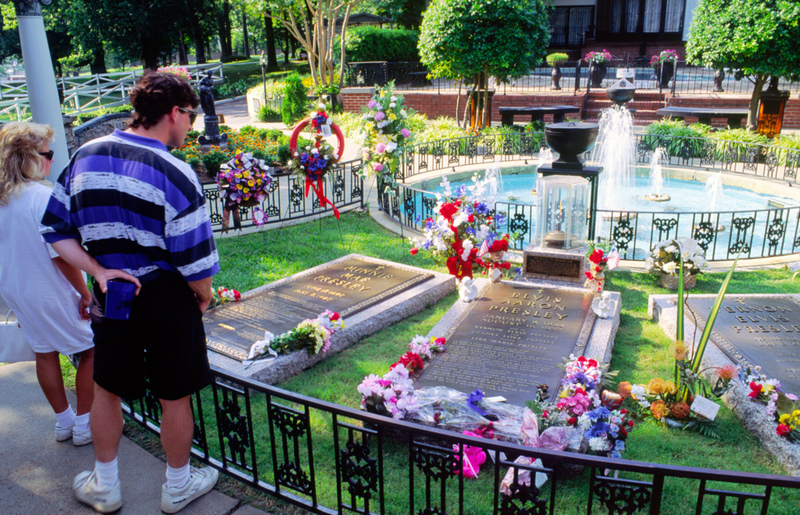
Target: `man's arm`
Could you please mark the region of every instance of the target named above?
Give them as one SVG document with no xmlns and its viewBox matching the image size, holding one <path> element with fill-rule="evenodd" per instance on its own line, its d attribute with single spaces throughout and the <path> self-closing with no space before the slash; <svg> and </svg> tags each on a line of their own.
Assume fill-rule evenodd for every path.
<svg viewBox="0 0 800 515">
<path fill-rule="evenodd" d="M 200 311 L 204 314 L 213 297 L 212 284 L 212 276 L 201 280 L 188 282 L 188 284 L 194 293 L 196 297 Z"/>
<path fill-rule="evenodd" d="M 79 314 L 82 319 L 86 320 L 90 320 L 88 309 L 91 304 L 91 296 L 87 286 L 83 275 L 79 269 L 71 265 L 59 256 L 51 260 L 80 295 L 81 299 L 79 303 Z"/>
<path fill-rule="evenodd" d="M 99 264 L 83 247 L 76 239 L 68 238 L 51 243 L 52 246 L 56 251 L 67 263 L 84 271 L 88 274 L 94 277 L 103 293 L 107 292 L 107 281 L 116 278 L 126 280 L 135 284 L 137 288 L 135 293 L 137 296 L 141 288 L 141 284 L 137 278 L 121 270 L 110 269 L 106 269 Z"/>
</svg>

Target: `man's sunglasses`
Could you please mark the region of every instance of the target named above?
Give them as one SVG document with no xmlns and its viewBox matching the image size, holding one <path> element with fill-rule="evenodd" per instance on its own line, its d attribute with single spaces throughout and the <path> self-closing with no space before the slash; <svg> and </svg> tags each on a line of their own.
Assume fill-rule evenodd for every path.
<svg viewBox="0 0 800 515">
<path fill-rule="evenodd" d="M 184 113 L 189 115 L 190 123 L 193 125 L 199 113 L 195 111 L 188 109 L 180 107 L 178 107 L 178 110 Z"/>
<path fill-rule="evenodd" d="M 49 150 L 46 152 L 39 152 L 37 153 L 43 157 L 44 157 L 48 160 L 52 160 L 54 156 L 54 150 Z"/>
</svg>

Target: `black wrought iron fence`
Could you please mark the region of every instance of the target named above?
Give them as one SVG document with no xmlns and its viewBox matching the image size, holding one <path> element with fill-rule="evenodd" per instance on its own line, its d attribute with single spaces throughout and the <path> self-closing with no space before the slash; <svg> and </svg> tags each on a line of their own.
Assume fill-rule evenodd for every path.
<svg viewBox="0 0 800 515">
<path fill-rule="evenodd" d="M 660 84 L 657 69 L 650 66 L 648 60 L 623 60 L 613 59 L 604 63 L 605 75 L 599 87 L 606 88 L 618 81 L 621 76 L 628 76 L 638 90 L 655 91 L 659 90 L 685 94 L 725 93 L 748 95 L 752 93 L 754 85 L 746 76 L 737 80 L 735 70 L 723 70 L 721 77 L 715 78 L 716 70 L 690 65 L 683 61 L 676 62 L 672 78 L 665 87 Z M 458 88 L 458 84 L 454 80 L 438 78 L 428 78 L 429 72 L 422 63 L 406 62 L 396 63 L 378 61 L 348 63 L 345 83 L 346 87 L 370 87 L 376 85 L 382 86 L 394 79 L 398 89 L 415 90 L 445 90 Z M 506 93 L 549 92 L 554 90 L 552 80 L 553 66 L 544 64 L 519 77 L 498 83 L 494 78 L 490 78 L 490 87 L 496 91 Z M 559 77 L 558 84 L 562 92 L 575 91 L 589 88 L 589 64 L 583 61 L 563 61 L 557 64 Z M 788 90 L 794 95 L 800 94 L 800 83 L 781 78 L 779 82 L 779 89 Z"/>
<path fill-rule="evenodd" d="M 198 459 L 216 467 L 231 478 L 316 514 L 481 514 L 628 513 L 703 513 L 703 507 L 722 513 L 791 513 L 796 509 L 800 478 L 787 476 L 682 467 L 531 448 L 496 440 L 483 439 L 384 417 L 316 399 L 253 381 L 213 368 L 214 383 L 191 398 L 195 422 L 192 454 Z M 144 398 L 124 402 L 125 412 L 157 434 L 161 417 L 158 401 L 148 394 Z M 491 456 L 477 480 L 466 481 L 463 476 L 454 474 L 464 461 L 467 446 L 478 447 Z M 545 475 L 548 481 L 540 488 L 517 480 L 523 471 Z M 519 458 L 542 459 L 541 466 L 520 463 Z M 508 470 L 507 488 L 500 487 Z M 568 480 L 577 475 L 587 479 Z"/>
<path fill-rule="evenodd" d="M 306 197 L 303 182 L 287 173 L 277 173 L 273 178 L 267 198 L 259 206 L 267 216 L 266 224 L 273 224 L 307 217 L 329 211 L 330 207 L 322 207 L 319 200 L 313 193 Z M 338 164 L 326 177 L 324 190 L 327 198 L 339 209 L 364 204 L 364 180 L 360 174 L 361 159 Z M 212 182 L 202 184 L 211 220 L 212 228 L 216 232 L 226 229 L 256 227 L 256 223 L 252 218 L 253 208 L 240 207 L 232 211 L 226 210 L 217 184 Z"/>
<path fill-rule="evenodd" d="M 730 260 L 740 253 L 743 259 L 790 255 L 800 251 L 800 203 L 761 210 L 708 212 L 639 212 L 599 210 L 594 221 L 596 234 L 614 241 L 625 259 L 644 261 L 656 242 L 675 237 L 690 237 L 697 240 L 704 249 L 708 260 Z M 444 174 L 483 165 L 488 167 L 507 162 L 521 162 L 536 165 L 543 135 L 539 133 L 522 133 L 514 135 L 474 136 L 417 145 L 408 149 L 396 177 L 397 186 L 379 181 L 379 205 L 384 212 L 408 228 L 419 230 L 428 217 L 435 217 L 434 209 L 437 201 L 434 193 L 404 182 L 423 173 L 440 171 Z M 800 168 L 800 150 L 715 139 L 636 135 L 636 164 L 649 166 L 656 148 L 665 148 L 669 166 L 707 171 L 720 171 L 796 185 Z M 536 229 L 536 218 L 533 204 L 498 202 L 494 210 L 502 215 L 498 220 L 500 230 L 510 233 L 518 232 L 521 238 L 514 243 L 518 251 L 530 243 Z"/>
</svg>

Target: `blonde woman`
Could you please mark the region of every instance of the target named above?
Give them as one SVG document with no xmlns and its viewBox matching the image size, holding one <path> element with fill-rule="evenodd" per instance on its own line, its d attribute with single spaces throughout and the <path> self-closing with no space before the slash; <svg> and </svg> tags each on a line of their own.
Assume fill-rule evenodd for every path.
<svg viewBox="0 0 800 515">
<path fill-rule="evenodd" d="M 53 190 L 44 179 L 50 172 L 53 154 L 49 148 L 54 132 L 50 126 L 30 123 L 9 123 L 0 128 L 0 293 L 17 316 L 24 335 L 36 354 L 36 371 L 40 386 L 56 415 L 56 441 L 72 440 L 75 445 L 86 445 L 92 441 L 89 425 L 89 413 L 93 397 L 93 371 L 94 351 L 88 311 L 91 299 L 83 273 L 60 258 L 39 234 L 39 224 Z M 80 356 L 76 378 L 77 400 L 77 415 L 67 401 L 61 371 L 59 354 Z"/>
</svg>

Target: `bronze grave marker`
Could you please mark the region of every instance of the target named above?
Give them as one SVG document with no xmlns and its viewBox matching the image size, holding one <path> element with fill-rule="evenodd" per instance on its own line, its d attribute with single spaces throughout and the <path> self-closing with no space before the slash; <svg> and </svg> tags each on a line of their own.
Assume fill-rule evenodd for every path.
<svg viewBox="0 0 800 515">
<path fill-rule="evenodd" d="M 527 401 L 535 399 L 538 385 L 547 384 L 552 395 L 556 394 L 563 371 L 557 366 L 571 354 L 581 355 L 585 349 L 594 315 L 588 316 L 592 294 L 553 288 L 527 287 L 513 284 L 501 283 L 492 285 L 485 295 L 475 300 L 471 309 L 448 337 L 446 352 L 434 357 L 417 381 L 417 386 L 446 386 L 468 393 L 480 388 L 487 396 L 503 395 L 511 404 L 522 405 Z"/>
<path fill-rule="evenodd" d="M 276 336 L 293 328 L 304 319 L 315 318 L 326 309 L 338 312 L 345 318 L 370 307 L 394 295 L 432 278 L 432 274 L 420 273 L 382 261 L 378 263 L 358 258 L 352 258 L 341 262 L 315 267 L 311 273 L 295 276 L 281 283 L 235 303 L 229 303 L 208 312 L 204 317 L 208 348 L 225 355 L 241 360 L 245 359 L 251 345 L 264 337 L 265 330 L 271 332 Z"/>
<path fill-rule="evenodd" d="M 714 324 L 711 339 L 733 362 L 752 368 L 760 365 L 762 374 L 780 381 L 783 391 L 800 395 L 800 305 L 790 297 L 748 295 L 744 296 L 728 295 L 723 300 L 722 306 Z M 687 307 L 698 317 L 697 328 L 702 331 L 714 302 L 713 298 L 689 298 Z"/>
</svg>

